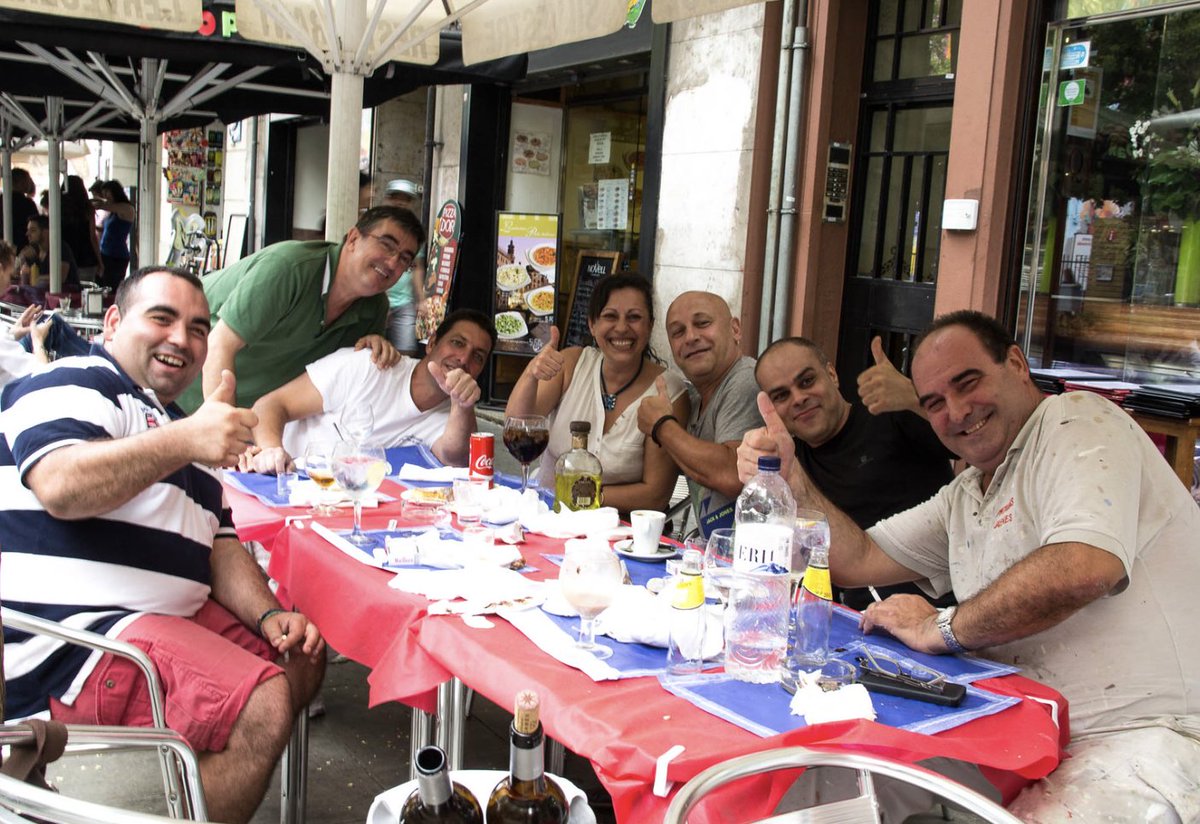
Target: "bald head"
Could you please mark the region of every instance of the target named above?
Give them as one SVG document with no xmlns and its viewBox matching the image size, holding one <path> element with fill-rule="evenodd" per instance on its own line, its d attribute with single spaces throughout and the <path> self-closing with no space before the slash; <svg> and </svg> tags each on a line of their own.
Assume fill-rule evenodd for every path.
<svg viewBox="0 0 1200 824">
<path fill-rule="evenodd" d="M 689 291 L 681 294 L 671 303 L 666 315 L 666 330 L 675 363 L 704 396 L 708 390 L 714 389 L 739 357 L 740 323 L 732 314 L 726 301 L 716 294 L 700 291 Z"/>
</svg>

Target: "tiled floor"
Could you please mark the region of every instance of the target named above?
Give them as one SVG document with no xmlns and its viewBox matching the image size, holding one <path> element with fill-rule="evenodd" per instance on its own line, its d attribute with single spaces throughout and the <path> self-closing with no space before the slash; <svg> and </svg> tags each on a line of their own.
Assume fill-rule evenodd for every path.
<svg viewBox="0 0 1200 824">
<path fill-rule="evenodd" d="M 309 824 L 362 824 L 375 795 L 409 778 L 410 709 L 400 705 L 387 705 L 367 710 L 367 670 L 352 662 L 329 665 L 324 692 L 327 714 L 311 722 L 307 817 Z M 50 768 L 50 780 L 65 794 L 128 809 L 165 814 L 159 769 L 153 755 L 113 753 L 100 755 L 66 756 Z M 507 728 L 512 715 L 477 696 L 468 726 L 466 748 L 466 767 L 504 769 L 508 766 Z M 568 752 L 564 774 L 586 791 L 600 823 L 613 822 L 610 803 L 587 761 Z M 277 777 L 253 820 L 257 824 L 273 824 L 279 821 L 279 786 Z"/>
</svg>

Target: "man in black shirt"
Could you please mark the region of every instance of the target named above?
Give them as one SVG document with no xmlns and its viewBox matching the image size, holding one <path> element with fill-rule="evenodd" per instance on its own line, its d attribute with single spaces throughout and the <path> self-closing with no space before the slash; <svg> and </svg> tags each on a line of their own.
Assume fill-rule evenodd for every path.
<svg viewBox="0 0 1200 824">
<path fill-rule="evenodd" d="M 39 213 L 37 205 L 31 197 L 36 191 L 36 186 L 28 171 L 20 167 L 13 167 L 12 172 L 12 186 L 13 190 L 12 205 L 12 214 L 9 219 L 12 229 L 12 243 L 17 250 L 23 249 L 28 243 L 26 229 L 28 220 Z"/>
<path fill-rule="evenodd" d="M 795 440 L 797 459 L 824 494 L 864 529 L 889 516 L 927 500 L 953 477 L 950 461 L 954 456 L 947 451 L 922 416 L 906 411 L 871 414 L 861 403 L 848 401 L 841 393 L 836 371 L 820 348 L 804 337 L 789 337 L 772 343 L 759 357 L 754 375 L 760 388 L 766 393 Z M 840 591 L 841 602 L 861 611 L 873 598 L 862 589 Z M 921 593 L 914 584 L 877 588 L 880 598 L 898 592 Z"/>
</svg>

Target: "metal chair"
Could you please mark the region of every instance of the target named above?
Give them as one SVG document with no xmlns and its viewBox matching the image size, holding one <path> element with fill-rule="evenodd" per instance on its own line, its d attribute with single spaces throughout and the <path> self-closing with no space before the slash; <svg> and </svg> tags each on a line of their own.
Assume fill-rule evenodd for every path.
<svg viewBox="0 0 1200 824">
<path fill-rule="evenodd" d="M 48 822 L 52 824 L 166 824 L 174 819 L 161 816 L 135 812 L 68 797 L 30 785 L 4 774 L 0 774 L 0 824 L 26 824 L 30 822 Z"/>
<path fill-rule="evenodd" d="M 2 607 L 0 615 L 3 624 L 17 630 L 44 636 L 113 654 L 129 659 L 139 668 L 148 682 L 152 715 L 155 732 L 173 732 L 167 729 L 162 685 L 154 664 L 139 647 L 92 632 L 68 627 L 58 623 Z M 281 758 L 280 824 L 304 824 L 306 816 L 306 802 L 308 735 L 308 712 L 302 711 L 297 714 L 290 741 Z M 164 791 L 171 817 L 207 821 L 207 811 L 197 777 L 195 794 L 180 775 L 178 763 L 166 749 L 160 749 L 160 761 L 163 773 Z"/>
<path fill-rule="evenodd" d="M 670 803 L 663 824 L 685 824 L 688 814 L 706 795 L 734 780 L 776 770 L 819 766 L 848 768 L 857 771 L 860 796 L 760 819 L 763 824 L 782 824 L 786 822 L 804 822 L 808 824 L 858 824 L 880 821 L 872 776 L 881 775 L 929 791 L 993 824 L 1020 824 L 1020 820 L 987 798 L 943 776 L 920 767 L 861 753 L 812 749 L 804 747 L 787 747 L 737 757 L 715 765 L 696 775 L 681 788 Z"/>
</svg>

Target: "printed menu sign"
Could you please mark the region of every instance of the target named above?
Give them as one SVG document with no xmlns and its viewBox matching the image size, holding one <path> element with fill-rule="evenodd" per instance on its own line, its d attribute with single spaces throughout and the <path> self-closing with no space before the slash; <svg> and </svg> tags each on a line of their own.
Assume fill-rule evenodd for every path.
<svg viewBox="0 0 1200 824">
<path fill-rule="evenodd" d="M 557 301 L 557 280 L 559 249 L 559 215 L 497 212 L 496 267 L 494 285 L 494 321 L 498 336 L 497 351 L 535 353 L 549 338 L 549 331 L 554 324 Z"/>
<path fill-rule="evenodd" d="M 518 131 L 513 134 L 513 144 L 511 148 L 511 165 L 513 173 L 522 174 L 536 174 L 546 176 L 550 175 L 552 164 L 551 138 L 548 132 Z"/>
<path fill-rule="evenodd" d="M 441 206 L 431 237 L 427 256 L 429 267 L 426 274 L 427 301 L 416 322 L 416 336 L 424 343 L 436 330 L 446 315 L 446 305 L 450 292 L 456 268 L 461 227 L 461 206 L 456 200 L 448 200 Z"/>
<path fill-rule="evenodd" d="M 567 316 L 567 322 L 563 336 L 562 347 L 573 346 L 588 346 L 592 340 L 587 318 L 592 292 L 599 281 L 617 270 L 620 259 L 620 253 L 616 251 L 589 251 L 581 251 L 577 262 L 575 283 Z"/>
</svg>

